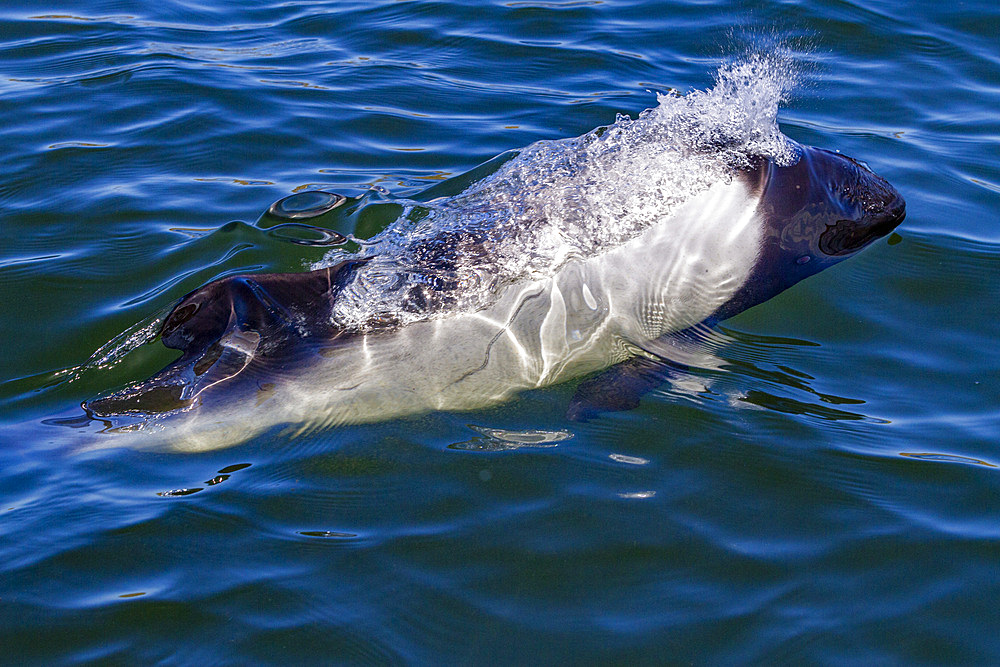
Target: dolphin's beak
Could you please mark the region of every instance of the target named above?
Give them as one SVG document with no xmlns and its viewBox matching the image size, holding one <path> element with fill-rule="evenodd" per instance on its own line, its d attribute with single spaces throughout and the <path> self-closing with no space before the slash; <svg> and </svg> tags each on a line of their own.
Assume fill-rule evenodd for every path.
<svg viewBox="0 0 1000 667">
<path fill-rule="evenodd" d="M 873 241 L 890 233 L 905 219 L 906 209 L 904 198 L 891 186 L 885 183 L 887 197 L 885 202 L 871 207 L 871 211 L 867 213 L 859 220 L 839 220 L 820 235 L 819 248 L 828 255 L 833 256 L 850 254 L 864 247 Z"/>
</svg>

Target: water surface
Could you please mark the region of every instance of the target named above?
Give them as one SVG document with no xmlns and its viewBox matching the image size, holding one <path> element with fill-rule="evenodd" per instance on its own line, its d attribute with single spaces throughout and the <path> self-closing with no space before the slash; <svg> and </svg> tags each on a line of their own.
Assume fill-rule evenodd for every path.
<svg viewBox="0 0 1000 667">
<path fill-rule="evenodd" d="M 0 308 L 0 519 L 0 641 L 11 661 L 251 662 L 522 661 L 993 663 L 999 660 L 997 478 L 1000 204 L 1000 10 L 989 2 L 941 3 L 419 2 L 155 3 L 65 2 L 56 10 L 14 0 L 0 9 L 0 138 L 6 165 L 0 177 Z M 172 355 L 151 344 L 122 357 L 106 344 L 161 317 L 178 297 L 212 279 L 237 272 L 301 270 L 321 259 L 328 248 L 291 243 L 257 222 L 271 202 L 297 191 L 321 188 L 352 195 L 408 197 L 533 141 L 575 136 L 656 105 L 655 93 L 709 88 L 720 65 L 754 52 L 788 52 L 799 83 L 777 118 L 788 137 L 861 158 L 903 191 L 909 218 L 895 236 L 721 326 L 727 371 L 659 388 L 636 409 L 578 424 L 562 417 L 576 385 L 558 385 L 481 412 L 434 414 L 289 438 L 265 436 L 231 449 L 197 455 L 115 449 L 86 453 L 67 451 L 49 417 L 72 412 L 82 400 L 161 368 Z M 74 372 L 103 347 L 110 362 Z"/>
</svg>

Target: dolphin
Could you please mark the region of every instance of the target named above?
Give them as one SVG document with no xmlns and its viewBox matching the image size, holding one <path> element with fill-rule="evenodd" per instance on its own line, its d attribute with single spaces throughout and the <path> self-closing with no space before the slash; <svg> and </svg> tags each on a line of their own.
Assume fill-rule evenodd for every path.
<svg viewBox="0 0 1000 667">
<path fill-rule="evenodd" d="M 164 320 L 159 335 L 163 345 L 180 351 L 180 357 L 154 376 L 82 404 L 88 416 L 144 442 L 185 450 L 204 450 L 233 445 L 274 429 L 297 433 L 344 424 L 370 422 L 437 410 L 460 411 L 488 407 L 523 391 L 594 374 L 630 360 L 646 359 L 664 337 L 729 318 L 769 299 L 802 280 L 849 257 L 896 228 L 905 217 L 905 201 L 892 185 L 861 163 L 840 153 L 792 143 L 794 159 L 788 164 L 759 156 L 678 204 L 666 220 L 654 222 L 628 241 L 586 256 L 566 258 L 551 275 L 530 276 L 496 288 L 487 304 L 453 308 L 464 288 L 460 281 L 421 291 L 441 298 L 436 306 L 416 298 L 403 307 L 417 317 L 379 317 L 361 325 L 338 322 L 336 309 L 373 257 L 353 257 L 321 269 L 296 273 L 234 275 L 206 284 L 183 297 Z M 477 252 L 489 252 L 482 239 L 471 233 L 433 248 L 463 244 Z M 450 261 L 446 253 L 433 259 L 440 264 Z"/>
</svg>

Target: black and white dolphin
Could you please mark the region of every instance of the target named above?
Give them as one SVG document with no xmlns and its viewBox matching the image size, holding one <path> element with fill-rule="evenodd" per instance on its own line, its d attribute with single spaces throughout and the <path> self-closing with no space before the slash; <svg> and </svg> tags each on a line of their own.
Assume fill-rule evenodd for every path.
<svg viewBox="0 0 1000 667">
<path fill-rule="evenodd" d="M 568 259 L 552 275 L 528 278 L 502 288 L 486 307 L 453 310 L 406 322 L 354 327 L 337 324 L 334 305 L 371 258 L 350 260 L 312 272 L 231 276 L 208 284 L 183 297 L 162 324 L 161 343 L 182 352 L 179 359 L 151 378 L 84 404 L 90 417 L 113 422 L 122 416 L 133 422 L 129 437 L 195 451 L 235 444 L 282 424 L 295 431 L 386 419 L 425 411 L 477 409 L 504 400 L 521 391 L 584 376 L 636 357 L 664 336 L 730 317 L 763 302 L 800 281 L 848 257 L 893 230 L 905 218 L 904 198 L 885 180 L 851 158 L 830 151 L 793 144 L 797 159 L 787 167 L 761 157 L 694 195 L 629 241 L 586 257 Z M 440 287 L 442 292 L 461 290 L 461 284 Z"/>
</svg>

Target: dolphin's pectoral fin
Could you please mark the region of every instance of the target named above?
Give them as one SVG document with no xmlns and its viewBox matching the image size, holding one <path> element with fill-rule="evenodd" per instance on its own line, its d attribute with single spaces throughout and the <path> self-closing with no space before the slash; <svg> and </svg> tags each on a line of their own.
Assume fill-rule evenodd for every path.
<svg viewBox="0 0 1000 667">
<path fill-rule="evenodd" d="M 160 332 L 161 341 L 166 347 L 182 350 L 182 356 L 149 379 L 134 383 L 109 395 L 86 402 L 83 407 L 92 416 L 138 415 L 153 416 L 191 408 L 202 391 L 238 376 L 257 358 L 284 358 L 305 337 L 332 334 L 333 325 L 331 320 L 332 292 L 344 279 L 344 272 L 356 263 L 345 262 L 336 266 L 307 273 L 240 275 L 214 281 L 190 293 L 180 301 L 166 318 Z"/>
<path fill-rule="evenodd" d="M 586 421 L 596 417 L 602 413 L 626 411 L 636 408 L 644 395 L 655 389 L 679 372 L 672 366 L 664 362 L 644 357 L 636 357 L 616 365 L 581 383 L 578 388 L 567 410 L 567 418 L 574 421 Z"/>
<path fill-rule="evenodd" d="M 718 370 L 723 361 L 711 351 L 719 339 L 719 334 L 706 322 L 699 325 L 642 343 L 642 356 L 636 356 L 609 368 L 580 384 L 567 412 L 567 418 L 576 421 L 584 421 L 605 412 L 627 411 L 636 408 L 643 396 L 668 382 L 682 393 L 689 393 L 688 381 L 700 371 Z M 705 387 L 698 381 L 699 391 Z"/>
</svg>

